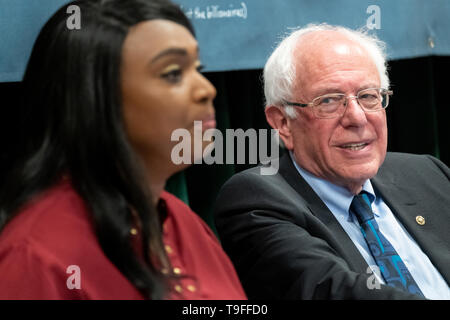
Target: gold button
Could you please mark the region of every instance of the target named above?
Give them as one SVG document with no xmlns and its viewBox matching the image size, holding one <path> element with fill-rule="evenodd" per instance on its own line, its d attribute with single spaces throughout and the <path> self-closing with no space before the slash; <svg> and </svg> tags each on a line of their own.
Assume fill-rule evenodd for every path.
<svg viewBox="0 0 450 320">
<path fill-rule="evenodd" d="M 425 218 L 422 216 L 416 216 L 416 222 L 420 225 L 424 225 L 425 223 Z"/>
<path fill-rule="evenodd" d="M 173 252 L 172 248 L 168 245 L 165 245 L 165 249 L 168 254 L 171 254 Z"/>
<path fill-rule="evenodd" d="M 173 267 L 173 272 L 178 275 L 181 274 L 181 269 L 177 267 L 175 267 L 174 269 Z"/>
<path fill-rule="evenodd" d="M 188 285 L 187 288 L 190 292 L 195 292 L 196 291 L 196 287 L 193 285 Z"/>
<path fill-rule="evenodd" d="M 138 232 L 136 228 L 131 228 L 130 231 L 131 235 L 135 236 L 135 234 L 136 236 Z"/>
<path fill-rule="evenodd" d="M 179 285 L 175 285 L 174 289 L 179 293 L 181 293 L 183 290 L 181 286 Z"/>
</svg>

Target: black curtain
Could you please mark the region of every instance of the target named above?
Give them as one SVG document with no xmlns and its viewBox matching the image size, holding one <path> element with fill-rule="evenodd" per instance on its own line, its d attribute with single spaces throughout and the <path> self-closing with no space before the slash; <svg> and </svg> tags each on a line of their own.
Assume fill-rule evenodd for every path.
<svg viewBox="0 0 450 320">
<path fill-rule="evenodd" d="M 450 125 L 446 112 L 450 107 L 450 100 L 446 98 L 449 82 L 446 77 L 450 72 L 450 57 L 431 57 L 389 61 L 389 73 L 394 94 L 387 109 L 388 127 L 389 135 L 388 150 L 393 151 L 434 155 L 450 166 Z M 206 73 L 206 75 L 219 91 L 215 102 L 217 126 L 225 135 L 225 129 L 271 129 L 266 122 L 263 110 L 262 70 L 244 70 L 240 71 Z M 212 207 L 218 192 L 225 181 L 235 173 L 255 165 L 250 163 L 234 164 L 194 165 L 170 179 L 166 188 L 185 201 L 215 230 L 212 213 Z M 0 142 L 2 153 L 0 157 L 0 169 L 3 174 L 11 161 L 8 157 L 9 149 L 15 144 L 16 124 L 21 83 L 0 83 L 0 94 L 2 103 L 0 113 Z"/>
</svg>

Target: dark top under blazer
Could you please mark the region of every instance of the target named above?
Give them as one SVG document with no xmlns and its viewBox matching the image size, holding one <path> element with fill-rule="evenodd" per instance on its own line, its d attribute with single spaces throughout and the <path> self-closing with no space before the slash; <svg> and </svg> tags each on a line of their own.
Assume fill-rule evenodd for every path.
<svg viewBox="0 0 450 320">
<path fill-rule="evenodd" d="M 278 173 L 274 175 L 260 175 L 260 168 L 252 168 L 233 176 L 223 187 L 216 202 L 215 212 L 217 229 L 224 248 L 234 263 L 249 298 L 288 299 L 407 299 L 416 297 L 402 291 L 382 285 L 380 289 L 368 289 L 368 265 L 350 238 L 324 203 L 297 171 L 286 153 L 280 160 Z M 450 283 L 450 171 L 443 163 L 433 157 L 396 153 L 388 153 L 376 176 L 371 181 L 376 192 L 381 195 L 399 221 L 415 240 L 447 282 Z M 420 226 L 415 220 L 418 215 L 424 216 L 426 223 Z"/>
</svg>

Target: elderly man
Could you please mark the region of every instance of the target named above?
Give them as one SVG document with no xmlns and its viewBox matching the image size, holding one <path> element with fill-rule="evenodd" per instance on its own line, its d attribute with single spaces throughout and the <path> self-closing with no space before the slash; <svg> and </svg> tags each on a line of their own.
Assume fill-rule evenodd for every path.
<svg viewBox="0 0 450 320">
<path fill-rule="evenodd" d="M 368 35 L 340 27 L 317 25 L 297 30 L 281 42 L 269 59 L 264 70 L 267 121 L 279 134 L 288 152 L 281 158 L 277 175 L 261 175 L 257 168 L 238 173 L 224 185 L 216 202 L 216 224 L 223 246 L 233 260 L 249 298 L 302 299 L 449 299 L 450 263 L 450 171 L 443 163 L 432 157 L 387 152 L 387 128 L 385 111 L 391 94 L 381 42 Z"/>
</svg>

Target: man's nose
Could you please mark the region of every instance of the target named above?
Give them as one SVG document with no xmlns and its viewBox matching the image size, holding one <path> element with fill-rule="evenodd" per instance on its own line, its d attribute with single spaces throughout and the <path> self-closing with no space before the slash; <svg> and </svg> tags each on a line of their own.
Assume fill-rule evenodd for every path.
<svg viewBox="0 0 450 320">
<path fill-rule="evenodd" d="M 366 114 L 364 110 L 355 96 L 347 96 L 345 107 L 346 105 L 345 111 L 341 119 L 343 126 L 364 126 L 367 122 Z"/>
</svg>

